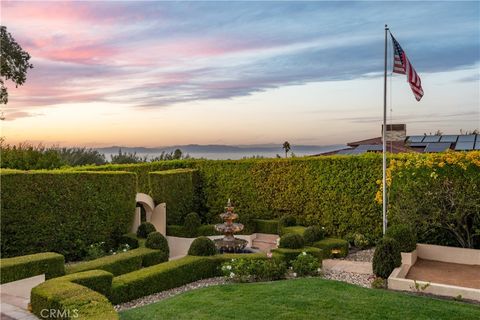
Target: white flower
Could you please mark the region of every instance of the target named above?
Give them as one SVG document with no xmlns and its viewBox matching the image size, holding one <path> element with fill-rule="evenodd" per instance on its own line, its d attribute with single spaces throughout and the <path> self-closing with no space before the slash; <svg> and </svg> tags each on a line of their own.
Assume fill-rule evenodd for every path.
<svg viewBox="0 0 480 320">
<path fill-rule="evenodd" d="M 226 268 L 227 270 L 231 270 L 233 268 L 229 265 L 227 265 Z"/>
<path fill-rule="evenodd" d="M 231 259 L 231 262 L 234 262 L 235 260 L 236 259 Z"/>
<path fill-rule="evenodd" d="M 308 254 L 304 251 L 303 253 L 302 251 L 302 255 L 306 255 Z"/>
<path fill-rule="evenodd" d="M 231 277 L 229 278 L 233 278 L 235 275 L 232 271 L 229 276 Z"/>
<path fill-rule="evenodd" d="M 126 252 L 127 250 L 128 249 L 123 249 L 123 252 Z"/>
<path fill-rule="evenodd" d="M 318 268 L 317 271 L 319 274 L 321 272 L 321 268 Z"/>
<path fill-rule="evenodd" d="M 127 243 L 126 246 L 125 244 L 126 248 L 130 248 L 130 247 Z"/>
<path fill-rule="evenodd" d="M 113 255 L 116 255 L 117 252 L 113 252 Z"/>
<path fill-rule="evenodd" d="M 297 277 L 297 273 L 294 272 L 292 275 L 294 276 L 292 277 Z"/>
</svg>

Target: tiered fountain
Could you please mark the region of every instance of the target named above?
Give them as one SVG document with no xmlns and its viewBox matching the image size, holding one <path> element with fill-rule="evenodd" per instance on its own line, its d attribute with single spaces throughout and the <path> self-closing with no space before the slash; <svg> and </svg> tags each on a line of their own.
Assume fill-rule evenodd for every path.
<svg viewBox="0 0 480 320">
<path fill-rule="evenodd" d="M 224 238 L 214 240 L 216 248 L 221 252 L 226 252 L 233 253 L 244 252 L 245 247 L 248 243 L 248 241 L 234 237 L 234 234 L 239 232 L 243 230 L 244 225 L 240 223 L 234 223 L 233 221 L 237 219 L 238 215 L 234 212 L 234 208 L 231 203 L 230 198 L 225 208 L 226 212 L 219 215 L 225 223 L 217 224 L 215 225 L 215 229 L 220 232 L 224 234 Z"/>
</svg>

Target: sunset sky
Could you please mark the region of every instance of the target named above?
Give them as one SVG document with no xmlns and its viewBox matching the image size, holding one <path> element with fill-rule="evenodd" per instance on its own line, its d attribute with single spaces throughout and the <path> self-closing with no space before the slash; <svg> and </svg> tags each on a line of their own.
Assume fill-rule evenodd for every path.
<svg viewBox="0 0 480 320">
<path fill-rule="evenodd" d="M 394 123 L 407 123 L 407 134 L 423 134 L 440 130 L 446 133 L 459 133 L 460 129 L 480 129 L 480 2 L 439 1 L 418 3 L 401 1 L 381 2 L 184 2 L 41 1 L 1 1 L 1 22 L 24 49 L 30 53 L 34 68 L 29 71 L 26 84 L 17 88 L 9 82 L 9 103 L 2 107 L 7 120 L 1 122 L 2 135 L 10 143 L 26 141 L 67 146 L 162 146 L 178 144 L 251 144 L 280 143 L 329 145 L 380 136 L 383 103 L 384 23 L 388 24 L 421 78 L 425 95 L 421 102 L 416 101 L 403 75 L 396 74 L 389 81 Z"/>
</svg>

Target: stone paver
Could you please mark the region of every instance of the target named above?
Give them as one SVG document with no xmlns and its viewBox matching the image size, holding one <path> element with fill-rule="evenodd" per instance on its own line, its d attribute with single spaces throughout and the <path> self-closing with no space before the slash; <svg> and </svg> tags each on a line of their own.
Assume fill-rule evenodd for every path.
<svg viewBox="0 0 480 320">
<path fill-rule="evenodd" d="M 28 305 L 30 301 L 30 293 L 32 288 L 45 281 L 44 275 L 41 275 L 0 285 L 0 293 L 1 305 L 0 303 L 1 320 L 9 320 L 13 319 L 18 320 L 31 320 L 38 319 L 37 317 L 28 311 Z"/>
<path fill-rule="evenodd" d="M 344 260 L 330 259 L 326 259 L 322 261 L 322 269 L 326 271 L 330 271 L 347 272 L 363 274 L 373 274 L 372 264 L 370 262 L 354 261 Z"/>
<path fill-rule="evenodd" d="M 252 247 L 256 248 L 263 252 L 268 252 L 273 249 L 277 248 L 277 241 L 279 237 L 278 235 L 267 234 L 257 233 L 257 237 L 252 241 Z"/>
</svg>

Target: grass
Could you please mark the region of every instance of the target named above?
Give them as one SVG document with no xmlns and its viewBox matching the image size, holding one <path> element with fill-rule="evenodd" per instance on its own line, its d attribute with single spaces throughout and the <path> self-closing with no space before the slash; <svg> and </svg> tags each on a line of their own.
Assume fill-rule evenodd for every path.
<svg viewBox="0 0 480 320">
<path fill-rule="evenodd" d="M 233 319 L 237 320 L 246 319 L 356 319 L 457 319 L 461 320 L 480 319 L 480 306 L 464 303 L 417 296 L 396 292 L 363 288 L 341 282 L 314 278 L 261 283 L 225 285 L 205 288 L 188 292 L 150 305 L 129 310 L 120 313 L 121 320 L 153 319 L 198 320 Z"/>
</svg>

